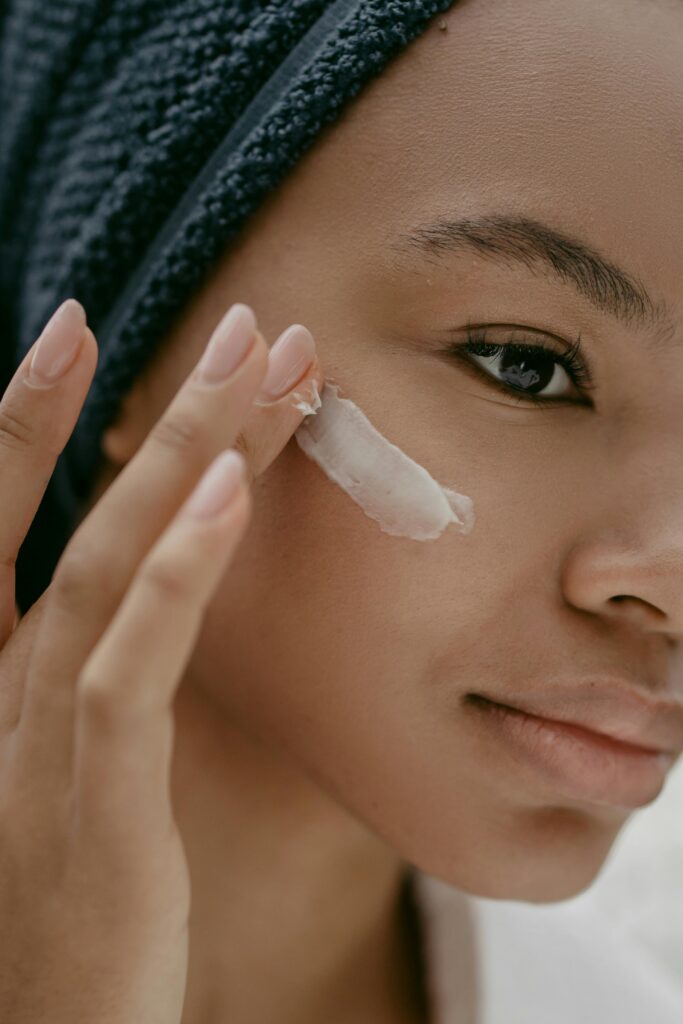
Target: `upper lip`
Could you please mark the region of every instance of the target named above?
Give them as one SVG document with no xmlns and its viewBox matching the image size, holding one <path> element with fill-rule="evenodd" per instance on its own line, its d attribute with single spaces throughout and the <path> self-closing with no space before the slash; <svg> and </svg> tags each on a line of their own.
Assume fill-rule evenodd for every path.
<svg viewBox="0 0 683 1024">
<path fill-rule="evenodd" d="M 495 703 L 542 718 L 576 726 L 600 735 L 647 751 L 677 755 L 683 751 L 683 703 L 673 698 L 663 699 L 646 695 L 642 689 L 623 681 L 593 677 L 580 684 L 547 683 L 543 690 L 530 691 L 519 697 L 513 696 L 502 698 L 480 692 L 480 695 Z"/>
</svg>

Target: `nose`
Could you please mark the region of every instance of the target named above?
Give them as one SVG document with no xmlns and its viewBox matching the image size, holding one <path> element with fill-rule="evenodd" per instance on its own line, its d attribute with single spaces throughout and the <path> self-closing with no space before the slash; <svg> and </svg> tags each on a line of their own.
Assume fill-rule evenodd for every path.
<svg viewBox="0 0 683 1024">
<path fill-rule="evenodd" d="M 683 640 L 683 521 L 671 512 L 667 526 L 654 533 L 649 520 L 647 535 L 642 521 L 637 531 L 616 533 L 614 528 L 602 534 L 592 533 L 590 537 L 574 546 L 564 562 L 562 573 L 562 587 L 565 599 L 573 606 L 618 624 L 630 625 L 644 632 L 664 634 L 671 641 Z"/>
<path fill-rule="evenodd" d="M 610 465 L 596 486 L 582 488 L 580 513 L 575 520 L 576 530 L 561 562 L 561 583 L 565 600 L 571 605 L 616 626 L 629 627 L 644 634 L 663 634 L 683 657 L 683 480 L 680 453 L 680 437 L 657 422 L 657 430 L 640 430 L 624 440 L 618 453 L 611 451 Z"/>
</svg>

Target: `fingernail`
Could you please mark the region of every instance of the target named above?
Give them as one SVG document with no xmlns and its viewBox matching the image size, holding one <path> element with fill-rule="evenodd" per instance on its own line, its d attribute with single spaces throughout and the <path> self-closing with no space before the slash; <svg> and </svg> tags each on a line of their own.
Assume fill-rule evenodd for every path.
<svg viewBox="0 0 683 1024">
<path fill-rule="evenodd" d="M 28 378 L 44 386 L 53 384 L 64 375 L 71 365 L 83 341 L 86 316 L 84 308 L 77 300 L 70 298 L 60 305 L 47 323 L 38 339 L 30 362 Z"/>
<path fill-rule="evenodd" d="M 300 324 L 293 324 L 284 331 L 270 350 L 268 369 L 257 398 L 265 400 L 276 400 L 284 395 L 299 381 L 313 361 L 316 351 L 315 342 L 311 333 L 306 327 Z"/>
<path fill-rule="evenodd" d="M 216 515 L 225 509 L 237 492 L 239 485 L 245 474 L 245 459 L 236 449 L 229 449 L 222 452 L 213 462 L 200 480 L 197 486 L 186 503 L 183 514 L 195 519 L 209 518 Z"/>
<path fill-rule="evenodd" d="M 256 327 L 256 317 L 251 307 L 243 303 L 235 303 L 221 320 L 212 335 L 197 368 L 197 378 L 200 382 L 210 384 L 224 381 L 235 371 L 254 342 Z"/>
</svg>

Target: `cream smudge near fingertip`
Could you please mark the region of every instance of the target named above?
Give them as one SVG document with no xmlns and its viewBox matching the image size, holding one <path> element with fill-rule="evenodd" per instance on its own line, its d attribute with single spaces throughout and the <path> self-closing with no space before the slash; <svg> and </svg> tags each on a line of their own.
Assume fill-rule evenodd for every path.
<svg viewBox="0 0 683 1024">
<path fill-rule="evenodd" d="M 316 406 L 302 400 L 296 406 L 309 414 L 294 435 L 301 449 L 362 508 L 366 515 L 378 522 L 384 532 L 421 541 L 437 539 L 450 524 L 455 524 L 463 535 L 472 531 L 475 519 L 472 498 L 441 485 L 426 470 L 383 436 L 352 401 L 339 397 L 339 387 L 328 380 L 324 386 L 322 401 L 315 386 Z"/>
</svg>

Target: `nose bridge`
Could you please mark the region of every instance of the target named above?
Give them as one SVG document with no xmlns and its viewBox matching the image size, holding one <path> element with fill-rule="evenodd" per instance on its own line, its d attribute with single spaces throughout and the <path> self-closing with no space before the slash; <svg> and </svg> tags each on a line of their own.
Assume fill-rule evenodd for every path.
<svg viewBox="0 0 683 1024">
<path fill-rule="evenodd" d="M 642 431 L 628 454 L 624 452 L 608 481 L 610 512 L 627 546 L 629 555 L 645 580 L 649 576 L 662 578 L 662 574 L 678 575 L 678 589 L 683 592 L 683 424 L 679 431 L 649 430 L 646 437 Z"/>
<path fill-rule="evenodd" d="M 680 430 L 675 430 L 670 422 L 668 426 L 660 421 L 654 429 L 650 426 L 647 433 L 637 425 L 633 435 L 635 439 L 629 450 L 624 445 L 617 457 L 613 470 L 607 475 L 606 486 L 611 507 L 614 515 L 614 503 L 618 505 L 618 519 L 620 523 L 628 522 L 630 528 L 641 534 L 649 534 L 653 545 L 658 547 L 669 533 L 678 545 L 683 533 L 683 415 Z"/>
</svg>

